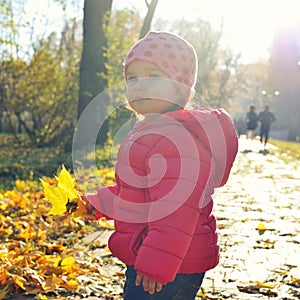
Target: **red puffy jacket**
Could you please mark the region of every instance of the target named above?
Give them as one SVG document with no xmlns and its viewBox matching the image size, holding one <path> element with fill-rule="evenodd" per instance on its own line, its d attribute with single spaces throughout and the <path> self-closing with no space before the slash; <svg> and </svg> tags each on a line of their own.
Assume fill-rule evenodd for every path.
<svg viewBox="0 0 300 300">
<path fill-rule="evenodd" d="M 98 211 L 115 220 L 115 231 L 109 239 L 109 247 L 114 255 L 127 264 L 133 266 L 138 272 L 164 284 L 173 281 L 177 273 L 183 273 L 187 274 L 207 271 L 215 267 L 219 260 L 219 247 L 217 243 L 216 220 L 211 213 L 213 205 L 212 196 L 214 189 L 224 185 L 227 180 L 237 152 L 238 144 L 237 135 L 232 121 L 228 114 L 222 109 L 198 109 L 193 111 L 181 110 L 167 113 L 142 121 L 138 121 L 120 146 L 116 168 L 116 185 L 98 189 L 97 194 L 88 194 L 87 198 Z"/>
</svg>

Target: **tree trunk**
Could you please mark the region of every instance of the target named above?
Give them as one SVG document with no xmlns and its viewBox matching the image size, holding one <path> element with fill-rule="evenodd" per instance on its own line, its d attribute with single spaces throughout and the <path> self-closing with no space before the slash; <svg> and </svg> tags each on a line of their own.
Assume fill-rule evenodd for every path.
<svg viewBox="0 0 300 300">
<path fill-rule="evenodd" d="M 80 67 L 79 84 L 79 98 L 77 114 L 77 119 L 79 119 L 82 113 L 91 101 L 107 87 L 107 81 L 99 74 L 106 73 L 105 63 L 106 61 L 104 54 L 104 49 L 107 44 L 106 36 L 104 30 L 104 24 L 108 22 L 107 14 L 111 12 L 112 0 L 85 0 L 84 5 L 83 34 L 83 47 Z M 101 107 L 102 117 L 105 118 L 106 114 L 107 103 L 103 103 L 103 106 Z M 101 143 L 105 142 L 107 137 L 107 129 L 101 133 Z"/>
<path fill-rule="evenodd" d="M 151 27 L 151 25 L 153 17 L 158 1 L 159 0 L 152 0 L 149 5 L 148 0 L 145 0 L 147 7 L 148 7 L 148 11 L 146 16 L 144 20 L 144 21 L 140 34 L 140 38 L 142 38 L 150 31 Z"/>
</svg>

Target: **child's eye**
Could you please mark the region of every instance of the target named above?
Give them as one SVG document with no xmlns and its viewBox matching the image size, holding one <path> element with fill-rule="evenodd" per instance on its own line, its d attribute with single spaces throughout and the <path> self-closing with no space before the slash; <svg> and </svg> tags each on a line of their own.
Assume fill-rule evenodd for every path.
<svg viewBox="0 0 300 300">
<path fill-rule="evenodd" d="M 133 83 L 135 83 L 137 81 L 137 77 L 129 77 L 128 80 L 128 84 Z"/>
<path fill-rule="evenodd" d="M 153 81 L 160 79 L 160 76 L 156 75 L 150 75 L 149 78 L 152 82 Z"/>
<path fill-rule="evenodd" d="M 128 78 L 128 84 L 132 84 L 137 82 L 140 79 L 145 80 L 145 79 L 150 81 L 154 81 L 160 79 L 160 76 L 156 75 L 149 75 L 149 77 L 141 78 L 137 78 L 139 77 L 132 76 Z"/>
</svg>

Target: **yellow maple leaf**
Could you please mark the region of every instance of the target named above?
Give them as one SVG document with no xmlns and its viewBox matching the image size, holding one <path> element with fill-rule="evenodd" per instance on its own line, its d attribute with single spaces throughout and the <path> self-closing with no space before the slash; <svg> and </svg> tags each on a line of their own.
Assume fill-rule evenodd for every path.
<svg viewBox="0 0 300 300">
<path fill-rule="evenodd" d="M 259 281 L 256 281 L 256 284 L 257 286 L 266 288 L 273 289 L 275 286 L 272 284 L 267 283 Z"/>
<path fill-rule="evenodd" d="M 261 220 L 257 227 L 257 230 L 261 231 L 265 231 L 268 229 L 266 227 L 262 222 Z"/>
<path fill-rule="evenodd" d="M 71 175 L 66 169 L 64 165 L 62 165 L 62 169 L 57 179 L 58 183 L 58 188 L 64 191 L 67 195 L 68 199 L 72 200 L 78 198 L 78 194 L 75 188 L 75 181 L 72 177 Z"/>
<path fill-rule="evenodd" d="M 54 265 L 56 267 L 65 267 L 76 264 L 76 262 L 75 258 L 71 257 L 64 257 L 66 258 L 57 257 L 56 261 Z"/>
<path fill-rule="evenodd" d="M 42 183 L 45 194 L 45 199 L 49 201 L 52 205 L 52 206 L 51 210 L 47 213 L 50 215 L 61 215 L 65 213 L 67 209 L 66 210 L 66 205 L 68 202 L 68 197 L 64 190 L 60 188 L 51 186 L 50 184 L 41 179 L 40 179 Z"/>
<path fill-rule="evenodd" d="M 64 165 L 62 165 L 62 168 L 58 176 L 55 177 L 57 182 L 57 186 L 54 186 L 45 181 L 40 179 L 44 188 L 45 198 L 47 200 L 52 204 L 52 207 L 48 214 L 53 215 L 62 215 L 67 212 L 71 214 L 76 218 L 83 217 L 87 214 L 86 203 L 81 197 L 79 193 L 76 189 L 76 183 L 69 172 L 66 169 Z"/>
</svg>

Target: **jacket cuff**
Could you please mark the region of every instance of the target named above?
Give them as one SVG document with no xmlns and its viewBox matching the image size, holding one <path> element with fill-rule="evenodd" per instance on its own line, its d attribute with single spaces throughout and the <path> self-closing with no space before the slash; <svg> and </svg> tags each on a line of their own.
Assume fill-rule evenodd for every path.
<svg viewBox="0 0 300 300">
<path fill-rule="evenodd" d="M 96 210 L 97 212 L 95 217 L 97 220 L 103 217 L 107 219 L 113 219 L 112 213 L 113 211 L 113 199 L 115 195 L 117 190 L 117 186 L 116 185 L 114 186 L 110 186 L 98 189 L 96 193 L 86 194 L 85 196 L 87 199 Z"/>
<path fill-rule="evenodd" d="M 182 263 L 182 259 L 178 257 L 171 255 L 168 253 L 160 251 L 155 251 L 155 260 L 149 259 L 145 259 L 145 257 L 153 257 L 153 252 L 150 248 L 146 247 L 142 247 L 139 251 L 134 267 L 137 271 L 139 273 L 152 279 L 165 285 L 169 282 L 172 282 L 175 278 L 178 271 Z"/>
</svg>

